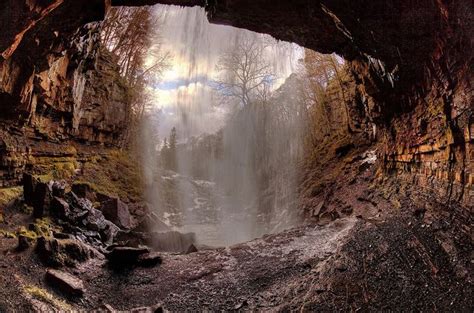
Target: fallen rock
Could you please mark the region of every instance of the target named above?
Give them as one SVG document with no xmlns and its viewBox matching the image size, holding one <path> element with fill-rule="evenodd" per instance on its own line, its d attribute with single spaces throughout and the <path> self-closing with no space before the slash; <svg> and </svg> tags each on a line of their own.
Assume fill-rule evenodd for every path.
<svg viewBox="0 0 474 313">
<path fill-rule="evenodd" d="M 156 252 L 151 252 L 149 253 L 143 254 L 138 257 L 138 261 L 137 264 L 138 266 L 147 267 L 152 267 L 158 265 L 162 263 L 162 258 L 160 253 Z"/>
<path fill-rule="evenodd" d="M 111 221 L 118 226 L 122 228 L 129 229 L 131 226 L 131 217 L 128 206 L 118 198 L 111 198 L 111 199 L 102 203 L 101 210 L 105 217 L 107 219 Z"/>
<path fill-rule="evenodd" d="M 113 247 L 111 252 L 107 256 L 110 263 L 114 265 L 128 265 L 137 264 L 140 256 L 148 253 L 151 251 L 145 247 L 133 248 L 135 247 L 125 247 Z"/>
<path fill-rule="evenodd" d="M 117 235 L 120 231 L 119 227 L 107 220 L 105 221 L 106 225 L 106 228 L 100 231 L 102 241 L 107 245 L 111 245 L 116 237 Z"/>
<path fill-rule="evenodd" d="M 59 289 L 62 292 L 69 295 L 81 297 L 84 293 L 85 289 L 82 280 L 79 279 L 65 272 L 50 269 L 46 273 L 46 281 L 51 287 Z"/>
</svg>

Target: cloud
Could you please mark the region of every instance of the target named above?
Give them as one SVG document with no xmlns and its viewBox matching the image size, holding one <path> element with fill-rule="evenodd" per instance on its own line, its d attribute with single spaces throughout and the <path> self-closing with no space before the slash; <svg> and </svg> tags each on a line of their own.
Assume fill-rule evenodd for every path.
<svg viewBox="0 0 474 313">
<path fill-rule="evenodd" d="M 178 89 L 182 87 L 189 87 L 192 85 L 197 84 L 199 83 L 203 85 L 207 85 L 210 79 L 209 79 L 208 75 L 203 74 L 195 77 L 189 78 L 181 78 L 169 80 L 165 80 L 156 85 L 153 86 L 153 88 L 159 90 L 168 91 Z"/>
</svg>

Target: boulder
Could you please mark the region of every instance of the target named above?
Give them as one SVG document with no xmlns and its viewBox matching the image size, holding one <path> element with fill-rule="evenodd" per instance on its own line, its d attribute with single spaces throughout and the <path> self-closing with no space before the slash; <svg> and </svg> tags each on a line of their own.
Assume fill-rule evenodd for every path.
<svg viewBox="0 0 474 313">
<path fill-rule="evenodd" d="M 136 248 L 132 247 L 126 247 L 120 246 L 118 247 L 113 247 L 109 254 L 107 256 L 110 264 L 115 265 L 130 265 L 137 264 L 140 257 L 141 256 L 150 252 L 149 248 L 144 247 L 140 247 Z"/>
<path fill-rule="evenodd" d="M 96 196 L 95 191 L 91 188 L 89 184 L 85 183 L 74 183 L 71 188 L 74 193 L 79 197 L 88 199 L 92 201 L 96 201 Z"/>
<path fill-rule="evenodd" d="M 53 197 L 50 207 L 50 214 L 55 217 L 62 219 L 64 219 L 70 215 L 70 209 L 69 205 L 64 199 L 57 197 Z M 53 195 L 54 193 L 54 188 L 53 190 Z"/>
<path fill-rule="evenodd" d="M 52 198 L 52 188 L 53 182 L 47 182 L 49 183 L 42 182 L 31 174 L 29 173 L 24 173 L 23 178 L 24 198 L 27 205 L 33 206 L 33 213 L 34 217 L 39 218 L 43 217 L 47 211 L 50 205 Z"/>
<path fill-rule="evenodd" d="M 119 227 L 107 220 L 105 221 L 106 225 L 106 228 L 100 231 L 102 241 L 107 245 L 111 245 L 113 242 L 115 238 L 120 231 Z"/>
<path fill-rule="evenodd" d="M 128 206 L 118 198 L 111 198 L 110 200 L 103 202 L 101 210 L 105 217 L 107 219 L 111 221 L 118 226 L 125 229 L 129 229 L 131 226 L 131 217 Z"/>
<path fill-rule="evenodd" d="M 65 272 L 56 270 L 49 269 L 46 273 L 46 281 L 51 287 L 55 288 L 68 295 L 76 296 L 81 297 L 84 293 L 85 289 L 82 280 L 79 279 Z"/>
<path fill-rule="evenodd" d="M 38 182 L 38 181 L 32 174 L 28 173 L 24 172 L 26 173 L 23 173 L 23 177 L 22 184 L 23 182 L 24 195 L 25 203 L 28 205 L 33 206 L 34 192 L 35 189 Z"/>
<path fill-rule="evenodd" d="M 102 212 L 96 209 L 92 208 L 91 208 L 85 218 L 82 222 L 84 226 L 88 229 L 99 232 L 105 230 L 108 226 L 108 224 Z"/>
<path fill-rule="evenodd" d="M 186 252 L 186 254 L 188 254 L 198 252 L 198 250 L 194 244 L 191 244 L 188 248 Z"/>
</svg>

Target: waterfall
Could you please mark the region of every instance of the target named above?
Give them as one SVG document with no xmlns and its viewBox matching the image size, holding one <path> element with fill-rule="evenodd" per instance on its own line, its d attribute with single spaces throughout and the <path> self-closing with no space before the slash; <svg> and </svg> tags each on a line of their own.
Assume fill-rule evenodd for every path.
<svg viewBox="0 0 474 313">
<path fill-rule="evenodd" d="M 296 105 L 297 88 L 293 88 L 291 96 L 286 95 L 284 104 L 278 103 L 282 87 L 290 75 L 297 70 L 298 62 L 303 56 L 303 49 L 297 45 L 278 41 L 269 36 L 227 26 L 209 24 L 204 9 L 197 7 L 191 8 L 157 5 L 152 10 L 161 20 L 159 35 L 151 40 L 172 55 L 171 65 L 163 74 L 161 81 L 146 88 L 155 101 L 143 126 L 143 139 L 144 170 L 148 185 L 146 198 L 157 213 L 168 223 L 179 230 L 195 232 L 199 241 L 204 244 L 217 245 L 226 245 L 249 240 L 268 232 L 294 225 L 295 219 L 288 212 L 297 210 L 296 206 L 295 163 L 288 161 L 282 166 L 279 162 L 287 159 L 285 155 L 292 155 L 293 147 L 300 144 L 299 135 L 291 132 L 297 122 L 281 115 L 281 111 L 290 105 Z M 262 94 L 269 95 L 265 101 L 258 97 L 247 103 L 231 97 L 215 86 L 224 73 L 217 66 L 225 53 L 237 51 L 240 44 L 249 39 L 255 49 L 260 49 L 262 60 L 269 65 L 270 74 L 262 76 Z M 171 140 L 173 127 L 176 131 L 176 141 Z M 146 61 L 153 64 L 153 54 Z M 284 198 L 285 205 L 279 206 Z"/>
</svg>

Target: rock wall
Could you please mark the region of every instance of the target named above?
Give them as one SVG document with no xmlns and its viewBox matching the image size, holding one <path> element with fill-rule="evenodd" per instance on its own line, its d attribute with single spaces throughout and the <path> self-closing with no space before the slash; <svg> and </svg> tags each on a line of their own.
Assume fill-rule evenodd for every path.
<svg viewBox="0 0 474 313">
<path fill-rule="evenodd" d="M 13 15 L 17 13 L 23 17 L 24 28 L 29 30 L 22 34 L 22 41 L 16 42 L 18 36 L 13 38 L 13 44 L 3 51 L 4 60 L 0 62 L 0 186 L 9 186 L 18 184 L 25 168 L 40 174 L 65 171 L 73 172 L 80 160 L 101 150 L 90 148 L 96 146 L 119 147 L 124 144 L 129 114 L 130 90 L 125 81 L 120 77 L 118 65 L 114 57 L 101 47 L 99 40 L 99 25 L 96 23 L 82 24 L 103 17 L 104 9 L 92 13 L 93 7 L 69 3 L 65 3 L 51 8 L 48 1 L 26 1 L 23 8 L 18 2 L 7 7 Z M 77 14 L 76 20 L 72 22 L 72 12 Z M 7 33 L 0 44 L 4 44 L 8 37 Z M 49 14 L 41 15 L 45 10 L 49 10 Z M 63 20 L 58 20 L 58 16 L 64 16 Z"/>
<path fill-rule="evenodd" d="M 10 110 L 2 110 L 6 116 L 21 96 L 29 92 L 21 92 L 32 75 L 23 69 L 34 69 L 38 74 L 49 68 L 47 51 L 51 51 L 51 43 L 71 38 L 73 29 L 88 22 L 102 18 L 105 5 L 137 5 L 158 3 L 205 6 L 211 22 L 231 25 L 270 34 L 279 39 L 291 41 L 321 52 L 335 52 L 346 58 L 350 64 L 363 108 L 367 125 L 375 123 L 377 141 L 382 145 L 378 151 L 385 173 L 406 181 L 414 182 L 439 196 L 439 200 L 445 203 L 453 201 L 473 206 L 473 174 L 472 61 L 473 15 L 474 10 L 472 1 L 428 0 L 411 1 L 323 0 L 319 1 L 303 0 L 216 0 L 212 1 L 172 0 L 140 1 L 128 0 L 94 1 L 80 4 L 73 0 L 53 1 L 9 1 L 2 3 L 2 22 L 6 31 L 0 43 L 1 54 L 8 60 L 1 65 L 9 75 L 1 75 L 1 103 Z M 22 59 L 21 67 L 16 67 L 12 62 Z M 71 129 L 77 128 L 78 114 Z M 27 56 L 24 52 L 29 49 L 33 52 Z M 65 50 L 58 48 L 55 53 Z"/>
</svg>

